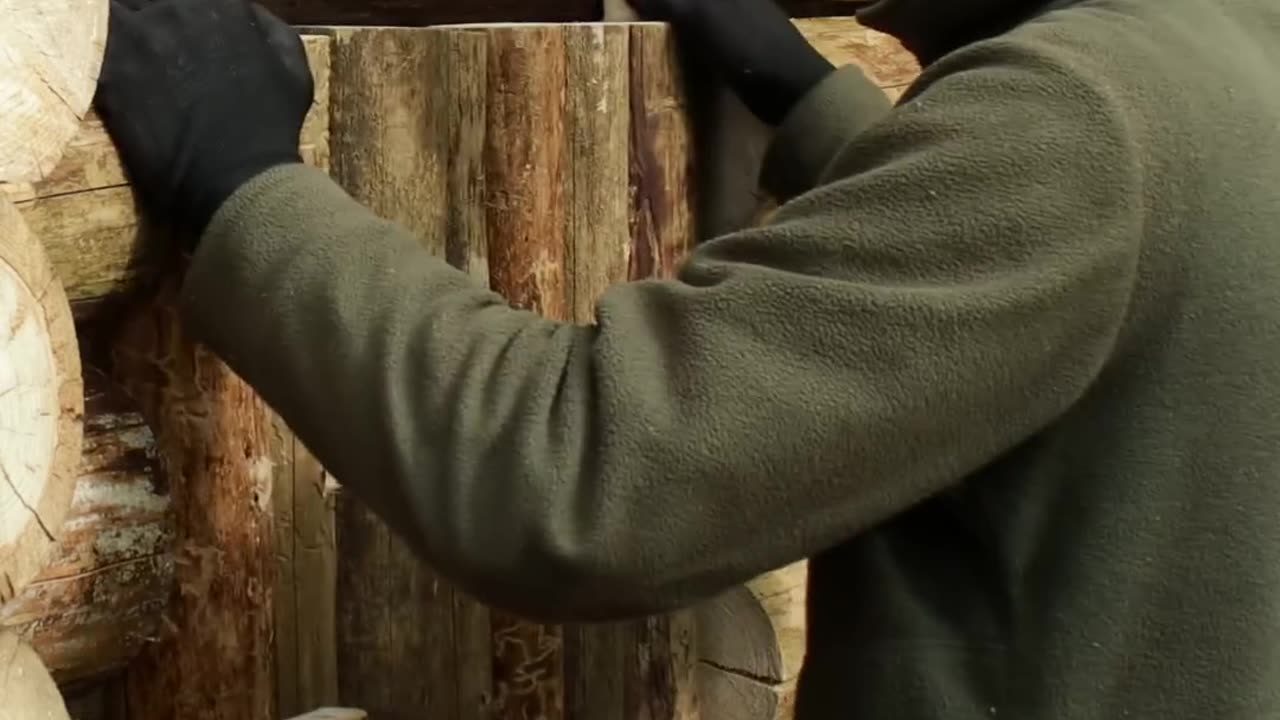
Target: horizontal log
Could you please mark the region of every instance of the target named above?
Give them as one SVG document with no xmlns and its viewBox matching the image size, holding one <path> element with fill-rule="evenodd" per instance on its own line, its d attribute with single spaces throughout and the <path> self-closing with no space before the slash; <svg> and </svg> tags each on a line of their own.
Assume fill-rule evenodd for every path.
<svg viewBox="0 0 1280 720">
<path fill-rule="evenodd" d="M 149 242 L 139 222 L 138 208 L 116 150 L 96 113 L 90 112 L 59 163 L 38 182 L 0 184 L 0 195 L 16 203 L 32 233 L 44 243 L 47 254 L 73 304 L 83 305 L 131 290 L 158 277 L 172 255 L 159 243 Z M 301 151 L 305 161 L 323 167 L 328 163 L 327 116 L 323 113 L 311 113 L 303 127 Z M 305 41 L 313 63 L 327 62 L 327 39 L 308 36 Z M 327 71 L 315 75 L 327 85 Z"/>
<path fill-rule="evenodd" d="M 35 649 L 58 681 L 64 683 L 122 668 L 156 632 L 173 584 L 172 535 L 163 478 L 158 474 L 151 433 L 142 418 L 99 372 L 86 373 L 86 423 L 81 467 L 71 508 L 56 555 L 42 573 L 20 595 L 0 609 L 0 626 L 15 632 Z"/>
</svg>

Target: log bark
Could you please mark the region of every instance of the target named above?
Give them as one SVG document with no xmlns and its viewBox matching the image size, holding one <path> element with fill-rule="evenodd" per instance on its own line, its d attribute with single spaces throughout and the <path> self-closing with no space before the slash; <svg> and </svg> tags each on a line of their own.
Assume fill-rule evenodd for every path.
<svg viewBox="0 0 1280 720">
<path fill-rule="evenodd" d="M 0 81 L 0 182 L 32 181 L 50 172 L 75 134 L 93 98 L 104 51 L 107 30 L 108 0 L 58 0 L 36 3 L 25 0 L 0 0 Z"/>
<path fill-rule="evenodd" d="M 272 532 L 275 486 L 291 483 L 314 490 L 316 469 L 294 470 L 305 459 L 281 422 L 224 366 L 182 335 L 171 300 L 174 283 L 180 274 L 168 241 L 138 220 L 133 197 L 108 136 L 90 112 L 60 163 L 37 182 L 0 184 L 0 196 L 16 203 L 27 224 L 41 233 L 51 263 L 76 309 L 83 358 L 90 377 L 110 378 L 99 385 L 132 395 L 130 410 L 90 397 L 88 426 L 92 429 L 72 520 L 75 526 L 54 562 L 15 609 L 5 608 L 6 621 L 20 626 L 67 680 L 119 667 L 143 651 L 128 670 L 129 699 L 136 717 L 264 718 L 275 712 L 275 659 L 299 665 L 306 661 L 301 647 L 322 646 L 333 625 L 313 603 L 289 620 L 273 618 L 274 579 L 284 574 L 313 578 L 302 536 L 279 561 Z M 304 125 L 302 154 L 311 164 L 327 165 L 327 103 L 320 102 Z M 320 95 L 328 86 L 327 38 L 305 38 Z M 292 642 L 280 653 L 272 645 L 276 622 L 292 630 Z M 297 686 L 313 687 L 324 672 L 308 666 L 295 674 Z M 291 507 L 323 504 L 304 491 Z M 305 533 L 320 532 L 306 521 L 290 529 Z M 301 597 L 287 592 L 290 607 Z"/>
<path fill-rule="evenodd" d="M 86 374 L 86 421 L 83 453 L 73 501 L 57 551 L 43 571 L 21 594 L 0 609 L 0 625 L 18 634 L 37 651 L 60 685 L 120 670 L 157 634 L 173 581 L 172 527 L 167 493 L 154 456 L 154 437 L 141 416 L 101 372 Z"/>
<path fill-rule="evenodd" d="M 41 571 L 56 547 L 72 497 L 82 437 L 83 404 L 81 370 L 71 309 L 40 242 L 13 205 L 0 197 L 0 606 L 11 599 Z"/>
<path fill-rule="evenodd" d="M 14 635 L 0 630 L 0 699 L 0 720 L 70 720 L 66 705 L 55 683 L 34 651 Z"/>
<path fill-rule="evenodd" d="M 334 30 L 333 146 L 335 175 L 359 200 L 418 234 L 429 249 L 505 295 L 515 305 L 568 321 L 591 322 L 597 294 L 613 282 L 671 272 L 692 235 L 690 139 L 673 48 L 665 28 L 655 25 L 598 24 L 446 27 L 431 29 Z M 693 677 L 692 620 L 689 614 L 619 624 L 563 627 L 542 625 L 478 604 L 430 572 L 394 534 L 356 501 L 344 496 L 339 508 L 341 702 L 367 708 L 373 717 L 613 718 L 691 718 Z M 399 669 L 425 663 L 425 671 L 408 682 Z"/>
</svg>

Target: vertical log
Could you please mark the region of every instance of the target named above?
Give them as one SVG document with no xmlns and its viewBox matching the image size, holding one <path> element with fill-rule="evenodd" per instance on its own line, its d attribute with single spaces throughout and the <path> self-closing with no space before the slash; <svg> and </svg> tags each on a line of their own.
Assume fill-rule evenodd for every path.
<svg viewBox="0 0 1280 720">
<path fill-rule="evenodd" d="M 193 341 L 179 321 L 178 302 L 181 269 L 171 262 L 153 294 L 127 313 L 111 348 L 112 373 L 118 385 L 134 400 L 154 435 L 158 462 L 169 489 L 174 529 L 174 587 L 159 637 L 128 667 L 126 691 L 130 716 L 141 719 L 226 720 L 268 720 L 277 716 L 275 609 L 278 565 L 274 521 L 275 483 L 293 475 L 293 439 L 281 421 L 249 387 L 207 349 Z M 303 128 L 303 154 L 321 167 L 328 153 L 322 125 L 327 106 L 314 106 Z M 323 62 L 324 38 L 305 39 L 318 92 L 327 87 L 327 64 Z M 168 249 L 170 243 L 144 224 L 139 233 L 149 244 Z"/>
<path fill-rule="evenodd" d="M 665 26 L 638 23 L 631 28 L 630 64 L 630 199 L 628 271 L 624 279 L 673 276 L 696 240 L 698 231 L 696 177 L 693 129 L 687 103 L 686 75 L 680 72 L 674 38 Z M 692 720 L 700 716 L 695 679 L 696 654 L 694 614 L 688 610 L 632 622 L 624 644 L 626 651 L 626 696 L 622 717 L 632 720 Z"/>
<path fill-rule="evenodd" d="M 512 304 L 563 320 L 591 322 L 596 298 L 610 283 L 671 272 L 691 237 L 689 133 L 671 44 L 662 26 L 594 25 L 473 26 L 412 30 L 402 29 L 334 30 L 333 166 L 341 184 L 376 211 L 415 231 L 430 249 L 503 294 Z M 343 703 L 367 708 L 374 717 L 520 718 L 627 718 L 662 720 L 692 717 L 693 655 L 691 614 L 606 625 L 550 627 L 479 605 L 435 576 L 366 509 L 344 498 L 340 508 L 339 636 Z M 424 668 L 407 680 L 403 667 Z"/>
<path fill-rule="evenodd" d="M 560 26 L 530 26 L 520 29 L 496 29 L 485 32 L 488 43 L 485 166 L 490 285 L 515 305 L 558 320 L 570 320 L 573 314 L 567 233 L 569 212 L 566 202 L 566 36 L 570 30 Z M 564 713 L 563 631 L 560 627 L 529 623 L 506 612 L 494 611 L 492 618 L 494 653 L 495 717 L 502 720 L 557 719 Z"/>
<path fill-rule="evenodd" d="M 397 29 L 332 30 L 331 146 L 333 175 L 353 196 L 378 213 L 415 232 L 435 255 L 453 254 L 457 263 L 484 265 L 474 242 L 445 247 L 450 226 L 481 233 L 483 207 L 478 190 L 482 129 L 467 107 L 450 99 L 448 66 L 454 53 L 484 73 L 483 44 L 471 48 L 462 36 L 451 46 L 437 42 L 429 31 Z M 489 648 L 487 613 L 480 612 L 414 555 L 409 546 L 360 501 L 340 493 L 337 508 L 338 571 L 336 629 L 339 659 L 339 700 L 344 704 L 363 708 L 378 719 L 481 717 L 487 704 Z M 459 97 L 475 96 L 477 91 L 462 89 Z M 459 121 L 451 124 L 448 114 L 457 112 Z M 451 202 L 450 193 L 459 193 L 459 202 Z M 477 675 L 477 657 L 485 672 Z"/>
<path fill-rule="evenodd" d="M 158 455 L 169 484 L 175 524 L 175 572 L 177 584 L 159 641 L 148 647 L 129 669 L 129 705 L 134 717 L 224 720 L 265 720 L 272 717 L 275 699 L 272 645 L 272 597 L 274 558 L 272 531 L 271 488 L 276 436 L 273 417 L 259 398 L 216 357 L 190 340 L 178 321 L 176 283 L 170 283 L 127 323 L 115 347 L 115 372 L 117 380 L 139 405 L 155 435 Z"/>
<path fill-rule="evenodd" d="M 337 678 L 334 598 L 336 582 L 335 500 L 323 469 L 302 444 L 296 440 L 282 420 L 276 418 L 275 442 L 285 461 L 277 464 L 273 482 L 273 500 L 275 511 L 277 564 L 275 649 L 276 653 L 278 714 L 285 718 L 317 707 L 332 706 L 337 702 Z M 315 109 L 307 116 L 302 135 L 304 146 L 312 148 L 307 162 L 321 169 L 329 169 L 330 44 L 327 38 L 307 37 L 304 43 L 315 83 Z"/>
</svg>

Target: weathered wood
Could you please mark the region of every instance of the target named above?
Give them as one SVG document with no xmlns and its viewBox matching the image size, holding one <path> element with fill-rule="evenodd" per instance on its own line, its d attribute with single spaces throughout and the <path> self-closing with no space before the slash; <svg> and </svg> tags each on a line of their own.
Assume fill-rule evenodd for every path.
<svg viewBox="0 0 1280 720">
<path fill-rule="evenodd" d="M 0 196 L 16 201 L 27 224 L 41 232 L 51 261 L 83 319 L 81 349 L 87 361 L 110 375 L 115 387 L 128 393 L 152 435 L 91 400 L 89 424 L 94 431 L 77 497 L 77 532 L 22 605 L 5 613 L 48 654 L 66 677 L 114 668 L 142 649 L 127 671 L 129 701 L 135 717 L 268 718 L 276 708 L 273 587 L 278 571 L 272 532 L 274 482 L 295 477 L 293 438 L 255 395 L 220 362 L 186 338 L 177 321 L 173 292 L 179 275 L 171 245 L 140 222 L 118 158 L 100 123 L 90 115 L 61 161 L 41 179 L 33 183 L 0 185 Z M 295 615 L 290 657 L 302 664 L 307 644 L 324 646 L 323 598 Z M 327 103 L 319 103 L 304 125 L 302 150 L 305 159 L 323 167 L 327 161 Z M 320 94 L 327 88 L 327 38 L 306 38 Z M 295 675 L 314 692 L 327 673 L 307 667 Z M 170 524 L 157 521 L 167 492 L 171 501 Z M 299 568 L 309 563 L 304 552 L 292 556 Z M 105 617 L 118 615 L 118 627 L 108 628 Z M 95 446 L 105 464 L 93 469 Z"/>
<path fill-rule="evenodd" d="M 5 626 L 31 644 L 61 684 L 123 668 L 157 632 L 173 584 L 172 536 L 164 478 L 159 476 L 153 452 L 153 435 L 141 417 L 99 371 L 86 371 L 84 447 L 74 499 L 56 552 L 42 573 L 21 594 L 0 609 L 0 626 Z"/>
<path fill-rule="evenodd" d="M 0 606 L 9 600 L 39 573 L 55 550 L 71 502 L 81 445 L 83 406 L 81 370 L 71 309 L 40 242 L 12 204 L 0 197 Z"/>
<path fill-rule="evenodd" d="M 0 0 L 0 119 L 0 182 L 27 181 L 36 179 L 51 171 L 77 130 L 94 96 L 107 33 L 108 0 L 59 0 L 34 3 L 29 0 Z"/>
<path fill-rule="evenodd" d="M 558 320 L 572 320 L 571 252 L 567 238 L 571 213 L 572 169 L 567 142 L 576 130 L 569 125 L 576 119 L 567 113 L 568 38 L 576 33 L 596 33 L 600 28 L 549 26 L 483 29 L 488 46 L 485 147 L 484 153 L 490 284 L 514 305 Z M 562 627 L 527 622 L 507 612 L 492 612 L 495 717 L 506 720 L 563 718 L 565 711 L 564 640 Z M 454 72 L 465 73 L 470 69 L 459 67 Z"/>
<path fill-rule="evenodd" d="M 451 45 L 428 42 L 425 30 L 338 30 L 333 36 L 332 152 L 334 178 L 370 208 L 416 232 L 433 254 L 454 256 L 455 264 L 484 267 L 484 252 L 465 246 L 446 247 L 447 226 L 483 236 L 483 224 L 476 222 L 483 205 L 466 198 L 476 190 L 481 166 L 476 123 L 483 123 L 483 106 L 465 101 L 480 97 L 460 87 L 454 103 L 448 83 L 451 53 L 484 71 L 483 46 L 459 35 Z M 337 630 L 340 703 L 366 708 L 375 718 L 480 718 L 487 706 L 489 650 L 487 612 L 465 613 L 470 604 L 413 555 L 409 547 L 363 504 L 342 491 L 337 504 L 338 544 Z M 446 150 L 457 137 L 455 155 Z"/>
<path fill-rule="evenodd" d="M 296 715 L 308 709 L 336 705 L 338 694 L 337 662 L 334 606 L 336 582 L 335 498 L 322 467 L 303 445 L 294 439 L 286 425 L 277 417 L 275 431 L 277 448 L 285 460 L 276 465 L 273 481 L 273 496 L 277 566 L 275 637 L 278 708 L 280 716 Z M 307 116 L 302 139 L 309 163 L 324 170 L 329 168 L 330 43 L 327 38 L 306 38 L 305 46 L 315 82 L 314 111 Z"/>
<path fill-rule="evenodd" d="M 70 720 L 66 705 L 54 681 L 35 652 L 15 635 L 0 630 L 0 720 Z"/>
<path fill-rule="evenodd" d="M 335 175 L 359 200 L 418 234 L 429 249 L 504 294 L 514 304 L 552 317 L 589 323 L 597 295 L 615 281 L 671 273 L 693 234 L 688 126 L 670 35 L 662 25 L 531 25 L 334 31 L 333 151 Z M 559 627 L 539 625 L 477 604 L 435 576 L 369 511 L 344 494 L 339 510 L 339 625 L 342 702 L 366 707 L 376 717 L 444 716 L 514 718 L 609 717 L 659 720 L 693 716 L 693 634 L 691 614 L 619 624 Z M 408 679 L 397 669 L 426 663 L 422 671 Z M 439 658 L 454 661 L 452 667 L 436 667 Z M 453 658 L 439 651 L 453 643 Z"/>
</svg>

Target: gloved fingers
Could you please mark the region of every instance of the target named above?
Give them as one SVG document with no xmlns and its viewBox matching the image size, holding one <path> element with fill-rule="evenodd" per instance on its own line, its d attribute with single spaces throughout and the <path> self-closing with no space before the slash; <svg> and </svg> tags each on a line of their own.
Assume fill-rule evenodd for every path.
<svg viewBox="0 0 1280 720">
<path fill-rule="evenodd" d="M 304 44 L 300 34 L 291 26 L 256 2 L 251 4 L 254 16 L 260 29 L 264 34 L 269 45 L 283 63 L 287 72 L 308 87 L 312 87 L 314 81 L 309 67 Z"/>
</svg>

